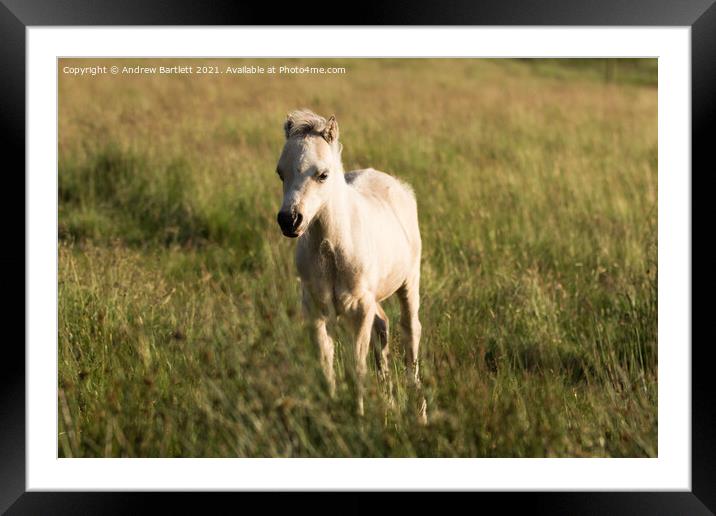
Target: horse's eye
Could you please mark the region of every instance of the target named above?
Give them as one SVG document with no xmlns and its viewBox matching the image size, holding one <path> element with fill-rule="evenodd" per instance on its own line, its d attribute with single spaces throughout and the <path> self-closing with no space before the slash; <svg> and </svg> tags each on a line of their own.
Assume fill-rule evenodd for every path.
<svg viewBox="0 0 716 516">
<path fill-rule="evenodd" d="M 318 175 L 318 179 L 320 182 L 324 182 L 328 177 L 328 173 L 327 172 L 323 172 Z"/>
</svg>

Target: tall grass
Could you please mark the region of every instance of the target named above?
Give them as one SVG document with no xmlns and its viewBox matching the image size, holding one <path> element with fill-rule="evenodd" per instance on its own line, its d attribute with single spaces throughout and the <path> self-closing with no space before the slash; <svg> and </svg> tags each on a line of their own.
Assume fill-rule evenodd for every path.
<svg viewBox="0 0 716 516">
<path fill-rule="evenodd" d="M 657 456 L 657 128 L 655 59 L 625 63 L 504 60 L 341 60 L 348 74 L 332 76 L 129 76 L 60 77 L 59 178 L 59 454 L 68 457 L 127 456 L 444 456 L 448 457 Z M 294 242 L 282 237 L 274 220 L 282 190 L 273 170 L 282 144 L 281 124 L 287 110 L 303 106 L 339 117 L 346 169 L 370 166 L 392 173 L 411 183 L 417 194 L 424 251 L 422 270 L 422 372 L 428 404 L 429 425 L 416 425 L 402 365 L 398 323 L 391 326 L 391 367 L 397 402 L 391 407 L 371 377 L 364 418 L 355 415 L 350 336 L 340 331 L 337 349 L 338 398 L 328 399 L 315 348 L 301 325 L 299 288 L 293 263 Z M 398 322 L 397 302 L 385 306 L 391 321 Z"/>
</svg>

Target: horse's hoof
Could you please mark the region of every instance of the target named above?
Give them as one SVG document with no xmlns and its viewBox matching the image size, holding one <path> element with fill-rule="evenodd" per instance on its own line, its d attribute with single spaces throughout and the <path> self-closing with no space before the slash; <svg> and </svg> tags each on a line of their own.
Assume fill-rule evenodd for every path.
<svg viewBox="0 0 716 516">
<path fill-rule="evenodd" d="M 428 422 L 427 417 L 427 403 L 425 399 L 423 398 L 418 411 L 418 423 L 421 425 L 427 425 Z"/>
</svg>

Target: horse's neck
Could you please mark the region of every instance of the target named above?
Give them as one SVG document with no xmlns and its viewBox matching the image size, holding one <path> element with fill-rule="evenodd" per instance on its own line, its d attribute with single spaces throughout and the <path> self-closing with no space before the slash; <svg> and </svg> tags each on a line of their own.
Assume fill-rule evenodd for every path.
<svg viewBox="0 0 716 516">
<path fill-rule="evenodd" d="M 351 194 L 350 187 L 346 184 L 342 184 L 337 190 L 331 200 L 326 203 L 318 217 L 317 223 L 312 226 L 314 230 L 313 240 L 320 246 L 326 240 L 335 251 L 342 253 L 350 253 L 353 246 L 351 238 L 352 232 L 352 223 L 350 215 L 352 207 L 353 198 Z"/>
</svg>

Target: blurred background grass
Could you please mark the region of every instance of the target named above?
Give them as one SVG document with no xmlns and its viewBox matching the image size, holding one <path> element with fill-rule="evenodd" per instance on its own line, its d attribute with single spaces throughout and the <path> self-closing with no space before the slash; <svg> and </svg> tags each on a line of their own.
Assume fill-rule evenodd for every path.
<svg viewBox="0 0 716 516">
<path fill-rule="evenodd" d="M 553 457 L 657 456 L 657 60 L 551 59 L 360 59 L 252 60 L 200 60 L 206 65 L 303 64 L 346 67 L 343 75 L 73 76 L 59 73 L 59 455 L 64 457 L 339 456 Z M 372 376 L 363 420 L 355 415 L 350 339 L 342 332 L 337 347 L 338 399 L 328 399 L 316 350 L 301 325 L 299 288 L 293 263 L 294 242 L 282 237 L 275 221 L 282 190 L 274 169 L 283 141 L 282 125 L 286 112 L 300 106 L 339 118 L 346 170 L 371 166 L 406 179 L 416 190 L 424 249 L 421 317 L 423 324 L 422 365 L 430 423 L 420 428 L 407 404 L 398 323 L 391 326 L 393 379 L 398 403 L 389 408 Z M 194 60 L 61 60 L 62 66 L 199 64 Z M 397 323 L 397 302 L 385 306 L 391 320 Z"/>
</svg>

